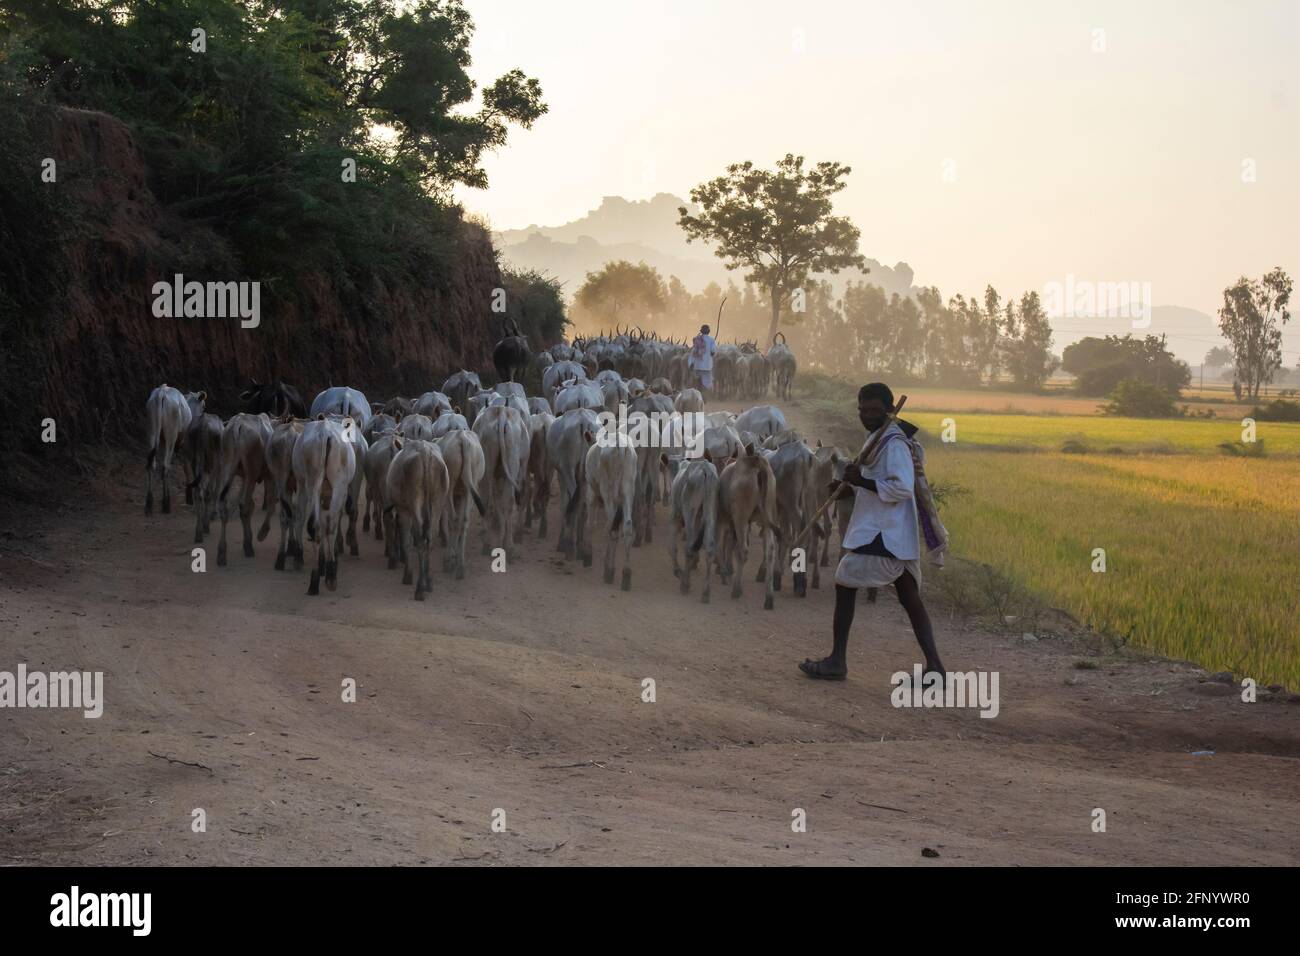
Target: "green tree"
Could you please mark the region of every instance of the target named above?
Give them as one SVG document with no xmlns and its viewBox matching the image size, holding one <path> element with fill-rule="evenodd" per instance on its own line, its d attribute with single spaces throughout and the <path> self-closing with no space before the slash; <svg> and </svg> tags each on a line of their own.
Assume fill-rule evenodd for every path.
<svg viewBox="0 0 1300 956">
<path fill-rule="evenodd" d="M 608 262 L 600 271 L 588 273 L 584 282 L 575 295 L 575 303 L 584 318 L 602 325 L 636 324 L 644 323 L 665 312 L 668 302 L 668 289 L 659 272 L 645 263 L 634 264 L 626 260 Z"/>
<path fill-rule="evenodd" d="M 715 252 L 729 270 L 745 268 L 744 279 L 761 287 L 768 297 L 771 313 L 766 345 L 773 341 L 792 291 L 803 287 L 810 273 L 833 273 L 852 266 L 864 267 L 865 259 L 857 251 L 860 232 L 847 218 L 832 215 L 832 196 L 844 188 L 850 168 L 834 162 L 821 162 L 805 171 L 803 157 L 787 154 L 772 171 L 755 168 L 751 161 L 729 166 L 725 174 L 692 189 L 690 197 L 701 209 L 699 216 L 679 207 L 679 222 L 690 242 L 697 239 L 718 244 Z"/>
<path fill-rule="evenodd" d="M 1237 378 L 1249 398 L 1258 398 L 1261 386 L 1272 381 L 1274 374 L 1282 367 L 1281 344 L 1281 328 L 1290 318 L 1288 306 L 1293 284 L 1290 278 L 1279 266 L 1259 280 L 1252 280 L 1244 276 L 1224 291 L 1224 306 L 1219 310 L 1220 328 L 1232 351 Z"/>
<path fill-rule="evenodd" d="M 1018 385 L 1023 388 L 1032 390 L 1039 389 L 1056 368 L 1057 363 L 1050 350 L 1052 339 L 1052 329 L 1043 309 L 1037 292 L 1023 293 L 1019 303 L 1018 314 L 1012 310 L 1012 303 L 1008 301 L 1007 324 L 1010 334 L 1008 367 Z"/>
</svg>

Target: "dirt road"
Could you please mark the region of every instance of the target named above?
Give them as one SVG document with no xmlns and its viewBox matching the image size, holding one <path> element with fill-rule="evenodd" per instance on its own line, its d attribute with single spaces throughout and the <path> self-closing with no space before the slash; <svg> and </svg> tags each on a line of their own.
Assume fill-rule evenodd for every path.
<svg viewBox="0 0 1300 956">
<path fill-rule="evenodd" d="M 1038 640 L 968 628 L 934 611 L 945 662 L 953 669 L 998 671 L 1001 713 L 894 708 L 889 674 L 912 667 L 916 646 L 890 591 L 859 611 L 845 684 L 809 682 L 794 664 L 828 649 L 832 592 L 829 577 L 803 601 L 783 591 L 770 613 L 752 580 L 738 603 L 716 584 L 711 605 L 677 593 L 662 538 L 634 552 L 633 591 L 602 586 L 599 567 L 566 566 L 549 542 L 530 539 L 506 573 L 492 574 L 476 549 L 465 581 L 435 577 L 436 593 L 423 604 L 384 567 L 380 545 L 365 536 L 360 557 L 342 559 L 339 591 L 309 598 L 305 573 L 272 571 L 274 533 L 246 560 L 232 523 L 231 565 L 190 570 L 191 512 L 144 517 L 139 464 L 111 470 L 62 515 L 26 518 L 0 539 L 0 670 L 103 670 L 107 704 L 99 720 L 60 710 L 0 710 L 0 863 L 325 864 L 1297 864 L 1300 849 L 1300 705 L 1240 702 L 1238 693 L 1187 664 L 1099 652 L 1081 637 Z M 1106 810 L 1106 832 L 1092 832 L 1094 807 Z M 344 678 L 357 681 L 356 702 L 341 700 Z M 642 702 L 642 679 L 655 680 L 656 702 Z M 206 814 L 207 832 L 191 831 L 196 807 Z M 791 830 L 797 809 L 806 811 L 806 833 Z M 504 811 L 505 833 L 491 829 L 496 809 Z"/>
</svg>

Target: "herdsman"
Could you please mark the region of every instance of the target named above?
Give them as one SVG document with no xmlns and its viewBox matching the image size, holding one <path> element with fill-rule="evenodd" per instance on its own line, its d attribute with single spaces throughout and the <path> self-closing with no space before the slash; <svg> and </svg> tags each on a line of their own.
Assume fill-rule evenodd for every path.
<svg viewBox="0 0 1300 956">
<path fill-rule="evenodd" d="M 713 357 L 717 350 L 716 340 L 710 335 L 710 326 L 706 324 L 701 326 L 699 334 L 693 339 L 692 348 L 688 356 L 688 366 L 693 370 L 698 388 L 707 399 L 712 394 L 713 384 L 712 372 L 713 368 Z"/>
<path fill-rule="evenodd" d="M 917 468 L 923 460 L 904 427 L 887 419 L 894 408 L 893 392 L 883 383 L 864 384 L 858 393 L 858 414 L 870 441 L 880 429 L 885 428 L 870 460 L 859 468 L 851 463 L 845 469 L 844 482 L 851 487 L 841 489 L 838 497 L 854 496 L 854 508 L 842 542 L 845 553 L 837 567 L 833 627 L 833 649 L 829 657 L 816 661 L 807 659 L 798 666 L 812 678 L 842 680 L 847 674 L 846 650 L 859 589 L 893 585 L 910 621 L 925 659 L 925 672 L 945 673 L 935 645 L 932 625 L 920 596 L 920 528 L 917 503 L 918 489 Z M 925 492 L 926 545 L 942 554 L 946 539 L 926 487 Z"/>
</svg>

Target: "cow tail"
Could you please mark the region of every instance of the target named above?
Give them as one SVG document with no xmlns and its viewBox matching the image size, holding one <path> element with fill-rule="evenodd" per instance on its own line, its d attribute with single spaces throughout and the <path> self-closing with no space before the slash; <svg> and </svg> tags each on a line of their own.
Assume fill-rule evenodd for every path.
<svg viewBox="0 0 1300 956">
<path fill-rule="evenodd" d="M 155 405 L 151 402 L 148 410 L 149 424 L 149 437 L 150 445 L 146 461 L 146 471 L 152 469 L 162 439 L 161 430 L 161 417 Z"/>
<path fill-rule="evenodd" d="M 509 417 L 502 413 L 499 417 L 499 451 L 502 456 L 501 463 L 507 480 L 511 486 L 512 493 L 517 493 L 517 475 L 514 470 L 514 455 L 507 453 L 506 435 Z"/>
<path fill-rule="evenodd" d="M 572 517 L 579 505 L 584 492 L 585 478 L 585 455 L 580 457 L 576 473 L 575 490 L 566 506 L 566 517 Z"/>
<path fill-rule="evenodd" d="M 773 520 L 769 507 L 769 501 L 775 490 L 770 487 L 768 479 L 771 471 L 760 469 L 758 475 L 758 483 L 760 499 L 760 507 L 763 517 L 764 524 L 775 534 L 780 535 L 780 529 Z"/>
<path fill-rule="evenodd" d="M 433 541 L 433 455 L 425 455 L 424 464 L 424 507 L 422 507 L 420 519 L 424 527 L 421 534 L 421 538 L 428 538 Z"/>
</svg>

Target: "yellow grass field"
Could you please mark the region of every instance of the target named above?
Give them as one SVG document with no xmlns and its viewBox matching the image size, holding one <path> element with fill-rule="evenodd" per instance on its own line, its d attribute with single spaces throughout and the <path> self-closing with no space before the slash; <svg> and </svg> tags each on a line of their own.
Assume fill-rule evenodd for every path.
<svg viewBox="0 0 1300 956">
<path fill-rule="evenodd" d="M 1219 457 L 1034 454 L 952 449 L 931 454 L 929 469 L 936 481 L 958 484 L 970 492 L 953 497 L 943 510 L 957 554 L 1006 571 L 1039 596 L 1108 634 L 1126 637 L 1134 644 L 1218 670 L 1230 670 L 1269 683 L 1300 687 L 1300 630 L 1296 623 L 1297 572 L 1300 568 L 1300 469 L 1294 461 Z M 1092 571 L 1094 548 L 1105 548 L 1106 572 Z"/>
<path fill-rule="evenodd" d="M 903 417 L 928 431 L 927 444 L 938 443 L 945 418 L 952 418 L 956 424 L 956 444 L 1058 450 L 1068 441 L 1081 441 L 1092 450 L 1155 451 L 1217 454 L 1220 443 L 1240 443 L 1243 436 L 1242 422 L 1217 419 L 1138 419 L 1107 416 L 1041 415 L 1018 415 L 971 413 L 956 410 L 925 412 L 913 408 L 910 396 Z M 1256 422 L 1256 438 L 1262 440 L 1268 456 L 1300 456 L 1300 423 Z"/>
</svg>

